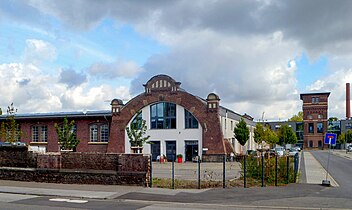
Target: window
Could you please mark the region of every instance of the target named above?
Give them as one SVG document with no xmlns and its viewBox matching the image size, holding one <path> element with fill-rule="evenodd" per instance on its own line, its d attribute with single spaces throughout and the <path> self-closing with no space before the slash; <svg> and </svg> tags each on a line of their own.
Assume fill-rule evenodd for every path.
<svg viewBox="0 0 352 210">
<path fill-rule="evenodd" d="M 185 110 L 185 127 L 186 129 L 193 128 L 198 128 L 198 122 L 194 116 L 189 112 L 185 109 L 184 112 Z"/>
<path fill-rule="evenodd" d="M 109 140 L 109 128 L 108 124 L 93 124 L 91 125 L 90 126 L 90 142 L 108 142 Z"/>
<path fill-rule="evenodd" d="M 139 129 L 141 128 L 142 124 L 139 124 L 142 122 L 140 122 L 142 119 L 142 113 L 143 112 L 139 111 L 136 116 L 132 121 L 132 125 L 133 123 L 135 127 Z"/>
<path fill-rule="evenodd" d="M 308 115 L 308 119 L 311 119 L 309 120 L 313 119 L 313 116 L 312 115 Z"/>
<path fill-rule="evenodd" d="M 318 115 L 318 119 L 322 119 L 323 117 L 323 115 L 319 114 Z"/>
<path fill-rule="evenodd" d="M 317 133 L 323 133 L 323 124 L 324 123 L 321 122 L 317 123 Z"/>
<path fill-rule="evenodd" d="M 98 140 L 98 126 L 96 125 L 91 125 L 90 128 L 90 141 L 93 142 L 97 142 Z"/>
<path fill-rule="evenodd" d="M 319 103 L 319 97 L 312 97 L 312 103 Z"/>
<path fill-rule="evenodd" d="M 47 142 L 47 126 L 41 126 L 41 141 L 43 142 Z"/>
<path fill-rule="evenodd" d="M 314 123 L 309 123 L 308 128 L 308 132 L 310 133 L 314 133 Z"/>
<path fill-rule="evenodd" d="M 176 104 L 170 103 L 162 102 L 150 106 L 151 118 L 151 129 L 175 129 L 176 127 Z"/>
<path fill-rule="evenodd" d="M 108 125 L 106 124 L 102 125 L 100 127 L 100 138 L 101 142 L 108 142 L 109 138 L 109 132 Z"/>
<path fill-rule="evenodd" d="M 33 126 L 32 129 L 32 142 L 39 142 L 39 126 Z"/>
<path fill-rule="evenodd" d="M 77 137 L 77 129 L 76 124 L 74 124 L 70 132 L 71 133 L 75 134 L 74 135 L 74 139 L 78 138 Z M 63 125 L 61 124 L 60 123 L 59 127 L 62 132 L 63 132 Z"/>
<path fill-rule="evenodd" d="M 43 126 L 35 125 L 36 126 L 32 126 L 32 140 L 30 141 L 35 142 L 47 142 L 48 137 L 47 134 L 48 130 L 47 126 Z"/>
</svg>

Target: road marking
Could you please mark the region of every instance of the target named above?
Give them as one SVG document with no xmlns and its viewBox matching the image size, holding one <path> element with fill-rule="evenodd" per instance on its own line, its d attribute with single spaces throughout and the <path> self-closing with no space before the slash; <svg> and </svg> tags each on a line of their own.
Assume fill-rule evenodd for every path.
<svg viewBox="0 0 352 210">
<path fill-rule="evenodd" d="M 60 202 L 76 203 L 83 204 L 81 203 L 86 203 L 89 201 L 85 200 L 70 199 L 56 198 L 51 198 L 53 199 L 49 199 L 49 201 Z"/>
</svg>

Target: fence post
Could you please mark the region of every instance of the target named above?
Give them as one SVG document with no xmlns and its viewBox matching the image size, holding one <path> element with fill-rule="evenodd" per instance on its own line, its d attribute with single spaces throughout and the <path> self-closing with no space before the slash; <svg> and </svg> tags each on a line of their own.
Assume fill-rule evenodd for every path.
<svg viewBox="0 0 352 210">
<path fill-rule="evenodd" d="M 265 171 L 264 166 L 265 165 L 264 161 L 265 161 L 264 157 L 264 153 L 262 151 L 262 158 L 261 156 L 262 162 L 262 183 L 261 187 L 264 187 L 264 181 L 265 173 L 264 175 Z"/>
<path fill-rule="evenodd" d="M 153 177 L 152 176 L 152 154 L 150 157 L 150 188 L 152 188 Z"/>
<path fill-rule="evenodd" d="M 294 183 L 296 183 L 297 179 L 298 170 L 299 162 L 299 155 L 300 154 L 296 153 L 294 159 Z"/>
<path fill-rule="evenodd" d="M 286 183 L 289 184 L 289 156 L 287 156 L 287 172 Z"/>
<path fill-rule="evenodd" d="M 200 156 L 196 156 L 198 157 L 198 162 L 197 160 L 198 164 L 198 189 L 202 188 L 201 187 L 200 176 Z"/>
<path fill-rule="evenodd" d="M 223 188 L 225 188 L 226 184 L 226 170 L 225 166 L 226 162 L 226 154 L 224 154 L 223 161 Z"/>
<path fill-rule="evenodd" d="M 246 153 L 244 156 L 244 188 L 246 188 Z"/>
<path fill-rule="evenodd" d="M 275 153 L 275 186 L 278 186 L 278 157 Z"/>
<path fill-rule="evenodd" d="M 172 155 L 172 189 L 175 189 L 174 176 L 175 171 L 174 170 L 174 161 L 175 163 L 174 159 L 174 155 Z"/>
</svg>

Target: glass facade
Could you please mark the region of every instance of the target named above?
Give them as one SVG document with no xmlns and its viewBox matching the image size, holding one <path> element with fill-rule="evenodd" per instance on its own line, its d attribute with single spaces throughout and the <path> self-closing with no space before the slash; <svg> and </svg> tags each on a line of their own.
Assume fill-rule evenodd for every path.
<svg viewBox="0 0 352 210">
<path fill-rule="evenodd" d="M 154 104 L 150 106 L 151 119 L 151 129 L 176 129 L 176 104 L 164 102 Z"/>
<path fill-rule="evenodd" d="M 186 109 L 184 110 L 185 114 L 185 127 L 186 129 L 191 128 L 198 128 L 198 122 L 194 116 L 189 112 Z"/>
</svg>

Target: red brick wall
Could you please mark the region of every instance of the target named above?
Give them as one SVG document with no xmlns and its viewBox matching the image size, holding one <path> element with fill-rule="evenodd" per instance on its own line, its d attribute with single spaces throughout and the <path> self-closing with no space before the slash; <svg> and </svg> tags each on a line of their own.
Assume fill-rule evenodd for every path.
<svg viewBox="0 0 352 210">
<path fill-rule="evenodd" d="M 21 125 L 21 130 L 23 134 L 21 137 L 21 142 L 25 142 L 27 145 L 36 146 L 45 146 L 48 152 L 59 152 L 58 137 L 54 125 L 55 123 L 60 124 L 63 122 L 63 118 L 50 118 L 42 119 L 38 118 L 38 119 L 32 118 L 34 119 L 20 119 L 16 121 Z M 104 117 L 86 117 L 84 118 L 68 118 L 69 121 L 74 120 L 76 124 L 77 128 L 77 137 L 80 141 L 80 142 L 77 148 L 77 152 L 107 152 L 107 143 L 93 143 L 89 143 L 90 138 L 89 133 L 89 127 L 91 123 L 106 123 L 110 124 L 111 119 L 107 122 Z M 31 128 L 34 125 L 46 125 L 48 128 L 48 143 L 37 143 L 31 142 L 32 137 Z"/>
</svg>

